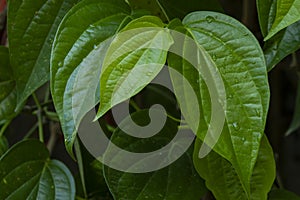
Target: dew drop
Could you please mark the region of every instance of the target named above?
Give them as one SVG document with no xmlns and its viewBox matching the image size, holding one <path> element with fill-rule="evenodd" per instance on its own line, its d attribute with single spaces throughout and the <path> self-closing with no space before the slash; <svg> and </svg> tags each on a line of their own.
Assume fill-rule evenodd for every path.
<svg viewBox="0 0 300 200">
<path fill-rule="evenodd" d="M 97 45 L 95 43 L 94 48 L 95 49 L 97 49 Z"/>
<path fill-rule="evenodd" d="M 215 19 L 214 17 L 210 16 L 206 16 L 206 21 L 209 23 L 213 22 Z"/>
<path fill-rule="evenodd" d="M 7 184 L 7 180 L 5 179 L 3 179 L 4 184 Z"/>
<path fill-rule="evenodd" d="M 147 76 L 152 76 L 152 72 L 147 72 L 147 74 L 146 72 Z"/>
<path fill-rule="evenodd" d="M 234 122 L 232 125 L 235 130 L 238 131 L 240 128 L 237 122 Z"/>
<path fill-rule="evenodd" d="M 245 142 L 246 141 L 245 137 L 242 137 L 242 141 Z"/>
</svg>

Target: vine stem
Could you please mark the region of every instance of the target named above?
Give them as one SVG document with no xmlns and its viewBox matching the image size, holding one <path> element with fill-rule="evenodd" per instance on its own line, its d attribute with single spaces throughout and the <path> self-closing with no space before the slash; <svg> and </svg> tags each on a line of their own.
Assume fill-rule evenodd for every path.
<svg viewBox="0 0 300 200">
<path fill-rule="evenodd" d="M 32 95 L 36 105 L 38 109 L 36 113 L 38 121 L 39 138 L 42 143 L 44 143 L 44 139 L 43 126 L 42 111 L 42 108 L 38 99 L 35 93 L 32 94 Z"/>
<path fill-rule="evenodd" d="M 156 0 L 156 2 L 160 8 L 162 12 L 166 18 L 169 23 L 170 21 L 170 20 L 165 10 L 160 3 L 159 0 Z"/>
<path fill-rule="evenodd" d="M 10 120 L 6 122 L 2 127 L 0 131 L 0 137 L 2 137 L 5 131 L 9 125 L 11 121 L 12 120 Z"/>
<path fill-rule="evenodd" d="M 84 173 L 84 169 L 82 157 L 80 146 L 78 139 L 79 138 L 77 138 L 74 143 L 75 152 L 76 156 L 79 169 L 80 176 L 82 185 L 82 187 L 85 199 L 87 199 L 87 194 L 85 182 Z"/>
</svg>

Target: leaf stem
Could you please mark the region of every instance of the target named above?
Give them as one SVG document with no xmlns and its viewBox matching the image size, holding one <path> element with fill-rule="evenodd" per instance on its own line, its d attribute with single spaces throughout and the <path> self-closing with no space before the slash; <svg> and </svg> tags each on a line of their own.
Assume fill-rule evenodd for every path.
<svg viewBox="0 0 300 200">
<path fill-rule="evenodd" d="M 165 10 L 161 4 L 160 4 L 159 0 L 156 0 L 156 2 L 160 8 L 162 12 L 166 18 L 169 23 L 170 21 L 170 20 Z"/>
<path fill-rule="evenodd" d="M 129 103 L 136 111 L 140 111 L 141 109 L 137 104 L 135 101 L 131 100 L 130 99 Z"/>
<path fill-rule="evenodd" d="M 84 173 L 84 169 L 82 157 L 80 146 L 78 139 L 79 138 L 77 138 L 74 143 L 75 151 L 76 156 L 79 169 L 80 176 L 82 185 L 82 187 L 85 199 L 87 199 L 87 194 L 85 182 Z"/>
<path fill-rule="evenodd" d="M 24 137 L 24 139 L 26 139 L 30 137 L 38 127 L 38 123 L 34 124 Z"/>
<path fill-rule="evenodd" d="M 2 127 L 0 131 L 0 137 L 2 137 L 5 131 L 9 125 L 11 121 L 12 120 L 10 120 L 6 122 Z"/>
<path fill-rule="evenodd" d="M 39 138 L 42 143 L 44 142 L 43 124 L 42 113 L 42 108 L 38 99 L 36 95 L 35 94 L 34 92 L 32 95 L 38 109 L 36 113 L 38 121 Z"/>
</svg>

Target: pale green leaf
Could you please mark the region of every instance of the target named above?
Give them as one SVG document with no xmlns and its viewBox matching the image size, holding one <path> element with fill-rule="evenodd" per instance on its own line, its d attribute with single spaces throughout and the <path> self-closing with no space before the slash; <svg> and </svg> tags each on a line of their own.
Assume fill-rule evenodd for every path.
<svg viewBox="0 0 300 200">
<path fill-rule="evenodd" d="M 277 0 L 277 4 L 276 11 L 275 19 L 270 30 L 268 34 L 264 39 L 265 41 L 269 39 L 276 34 L 276 33 L 292 24 L 300 20 L 300 0 Z"/>
<path fill-rule="evenodd" d="M 101 46 L 101 43 L 111 37 L 123 26 L 129 21 L 130 9 L 128 5 L 121 0 L 83 0 L 71 9 L 65 17 L 59 28 L 54 41 L 51 59 L 51 90 L 56 110 L 59 116 L 65 139 L 67 151 L 72 154 L 72 148 L 76 134 L 77 123 L 84 114 L 95 105 L 95 95 L 99 82 L 99 76 L 106 49 L 107 42 Z"/>
<path fill-rule="evenodd" d="M 158 17 L 146 16 L 138 19 L 134 20 L 127 25 L 122 32 L 115 37 L 106 54 L 100 79 L 100 106 L 97 114 L 97 118 L 101 117 L 105 113 L 114 106 L 123 101 L 128 99 L 139 92 L 156 77 L 163 67 L 166 61 L 167 55 L 167 51 L 173 42 L 168 30 L 163 28 L 164 25 Z"/>
<path fill-rule="evenodd" d="M 250 182 L 250 196 L 247 195 L 240 181 L 240 179 L 233 166 L 225 159 L 213 151 L 210 152 L 207 156 L 202 159 L 199 159 L 198 154 L 200 147 L 203 143 L 198 140 L 196 142 L 194 153 L 194 161 L 196 170 L 198 171 L 202 178 L 204 178 L 206 182 L 206 186 L 212 191 L 216 199 L 225 200 L 247 200 L 245 199 L 254 200 L 260 200 L 267 199 L 267 195 L 273 184 L 275 177 L 276 173 L 275 168 L 275 162 L 272 149 L 266 137 L 262 137 L 261 144 L 258 155 L 257 160 L 254 167 L 252 176 Z"/>
<path fill-rule="evenodd" d="M 49 159 L 49 153 L 45 145 L 37 140 L 26 140 L 16 144 L 7 151 L 0 159 L 0 199 L 17 199 L 15 200 L 24 199 L 33 199 L 66 200 L 68 199 L 73 200 L 75 197 L 75 184 L 71 173 L 65 165 L 59 161 Z"/>
</svg>

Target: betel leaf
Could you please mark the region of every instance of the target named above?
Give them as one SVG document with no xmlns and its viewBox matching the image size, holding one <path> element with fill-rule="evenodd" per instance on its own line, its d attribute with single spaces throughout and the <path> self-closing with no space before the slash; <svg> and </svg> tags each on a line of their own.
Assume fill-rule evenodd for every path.
<svg viewBox="0 0 300 200">
<path fill-rule="evenodd" d="M 269 196 L 268 200 L 300 200 L 300 197 L 293 193 L 289 191 L 282 189 L 275 189 L 271 190 L 271 191 L 268 196 Z"/>
<path fill-rule="evenodd" d="M 49 160 L 49 153 L 45 145 L 37 140 L 26 140 L 16 144 L 7 151 L 0 159 L 0 199 L 56 199 L 66 200 L 68 199 L 73 200 L 75 197 L 75 184 L 72 175 L 66 166 L 58 160 Z"/>
<path fill-rule="evenodd" d="M 59 0 L 51 1 L 43 0 L 39 1 L 33 0 L 16 0 L 8 2 L 8 35 L 11 63 L 16 78 L 17 96 L 18 101 L 17 103 L 18 107 L 22 106 L 22 103 L 38 88 L 49 80 L 49 66 L 51 47 L 57 27 L 65 14 L 78 0 Z"/>
<path fill-rule="evenodd" d="M 299 49 L 300 49 L 300 21 L 297 22 L 287 27 L 286 29 L 282 30 L 275 35 L 265 43 L 264 48 L 264 52 L 267 66 L 268 70 L 269 71 L 284 58 L 288 55 L 294 52 Z"/>
<path fill-rule="evenodd" d="M 130 13 L 130 8 L 123 0 L 83 0 L 70 10 L 61 23 L 56 35 L 52 50 L 51 61 L 51 90 L 56 110 L 59 116 L 68 152 L 72 154 L 72 147 L 76 134 L 76 125 L 73 118 L 75 106 L 80 110 L 82 106 L 86 106 L 82 114 L 83 115 L 95 105 L 94 97 L 98 87 L 102 61 L 106 51 L 106 42 L 103 46 L 101 43 L 111 37 L 128 22 Z"/>
<path fill-rule="evenodd" d="M 212 191 L 216 199 L 229 200 L 235 199 L 236 200 L 243 200 L 247 199 L 252 200 L 258 200 L 267 199 L 267 195 L 273 184 L 275 177 L 276 173 L 275 168 L 275 163 L 272 149 L 266 137 L 264 136 L 261 141 L 261 145 L 259 151 L 256 163 L 255 164 L 251 178 L 250 185 L 250 196 L 248 196 L 242 186 L 239 178 L 233 166 L 225 159 L 213 151 L 212 151 L 205 157 L 199 160 L 198 152 L 202 143 L 201 141 L 197 139 L 194 152 L 194 161 L 196 170 L 198 171 L 202 178 L 204 178 L 206 182 L 206 186 Z"/>
<path fill-rule="evenodd" d="M 292 121 L 288 129 L 285 134 L 286 136 L 299 129 L 300 127 L 300 80 L 298 80 L 297 93 L 295 104 L 295 107 Z"/>
<path fill-rule="evenodd" d="M 104 165 L 104 174 L 109 188 L 115 199 L 129 199 L 142 200 L 146 199 L 157 200 L 199 200 L 207 191 L 202 180 L 194 169 L 192 157 L 192 147 L 178 159 L 178 160 L 159 170 L 146 173 L 127 173 L 123 171 L 118 171 L 108 166 Z M 153 152 L 163 147 L 170 142 L 177 130 L 177 124 L 169 118 L 168 118 L 163 128 L 155 136 L 148 138 L 138 138 L 130 136 L 119 128 L 115 130 L 111 138 L 112 143 L 125 150 L 136 153 Z M 140 125 L 144 125 L 149 123 L 148 114 L 148 110 L 144 110 L 133 113 L 131 116 L 133 121 Z M 126 162 L 125 158 L 116 153 L 110 162 L 113 162 L 120 159 Z M 130 120 L 126 118 L 121 122 L 120 126 L 126 126 Z M 129 167 L 135 167 L 135 165 L 145 165 L 142 160 Z M 168 152 L 160 159 L 164 160 L 167 155 L 172 153 Z M 174 143 L 174 148 L 169 150 L 172 151 L 176 151 L 177 149 Z M 109 145 L 106 152 L 110 152 L 110 146 Z M 143 167 L 146 171 L 147 166 Z"/>
<path fill-rule="evenodd" d="M 270 30 L 267 36 L 265 37 L 265 41 L 269 39 L 276 34 L 276 33 L 292 24 L 300 20 L 300 14 L 299 16 L 300 8 L 300 0 L 277 0 L 276 13 L 274 21 Z"/>
<path fill-rule="evenodd" d="M 144 87 L 152 81 L 161 70 L 166 62 L 167 52 L 173 41 L 167 29 L 163 28 L 164 25 L 159 18 L 151 16 L 144 16 L 129 23 L 114 39 L 108 50 L 104 61 L 100 79 L 100 106 L 97 115 L 98 119 L 111 108 L 141 91 Z"/>
<path fill-rule="evenodd" d="M 13 74 L 9 60 L 9 53 L 7 48 L 2 46 L 0 46 L 0 125 L 8 121 L 14 117 L 16 115 L 15 110 L 17 98 L 16 94 L 15 83 Z"/>
<path fill-rule="evenodd" d="M 221 76 L 226 93 L 226 107 L 216 110 L 225 113 L 225 122 L 220 138 L 214 138 L 218 141 L 213 148 L 219 154 L 228 160 L 234 167 L 239 176 L 242 185 L 248 196 L 250 196 L 250 181 L 253 169 L 258 153 L 261 139 L 263 135 L 269 99 L 269 91 L 267 79 L 267 73 L 263 53 L 258 42 L 248 29 L 247 29 L 239 22 L 228 16 L 218 13 L 212 12 L 200 11 L 189 14 L 183 21 L 184 28 L 192 37 L 195 42 L 199 52 L 192 59 L 192 61 L 186 60 L 191 63 L 196 63 L 196 67 L 211 69 Z M 204 113 L 199 116 L 204 116 L 204 120 L 193 120 L 193 117 L 188 117 L 194 115 L 195 105 L 189 103 L 189 98 L 179 104 L 185 104 L 188 112 L 182 111 L 190 127 L 200 127 L 197 130 L 197 135 L 202 141 L 206 137 L 207 127 L 214 128 L 212 124 L 214 117 L 211 117 L 213 108 L 211 108 L 213 102 L 218 100 L 213 91 L 208 90 L 206 83 L 211 81 L 211 77 L 206 77 L 198 71 L 185 64 L 181 70 L 189 80 L 199 99 L 199 110 Z M 189 49 L 188 43 L 184 43 L 182 55 L 189 55 L 194 51 Z M 175 61 L 174 65 L 180 64 L 182 61 Z M 220 89 L 220 84 L 213 87 Z M 168 58 L 169 65 L 172 60 Z M 174 87 L 181 87 L 175 84 Z"/>
<path fill-rule="evenodd" d="M 277 0 L 256 0 L 257 9 L 259 22 L 261 31 L 263 36 L 265 37 L 268 33 L 271 28 L 273 23 L 275 19 L 276 12 Z"/>
</svg>

